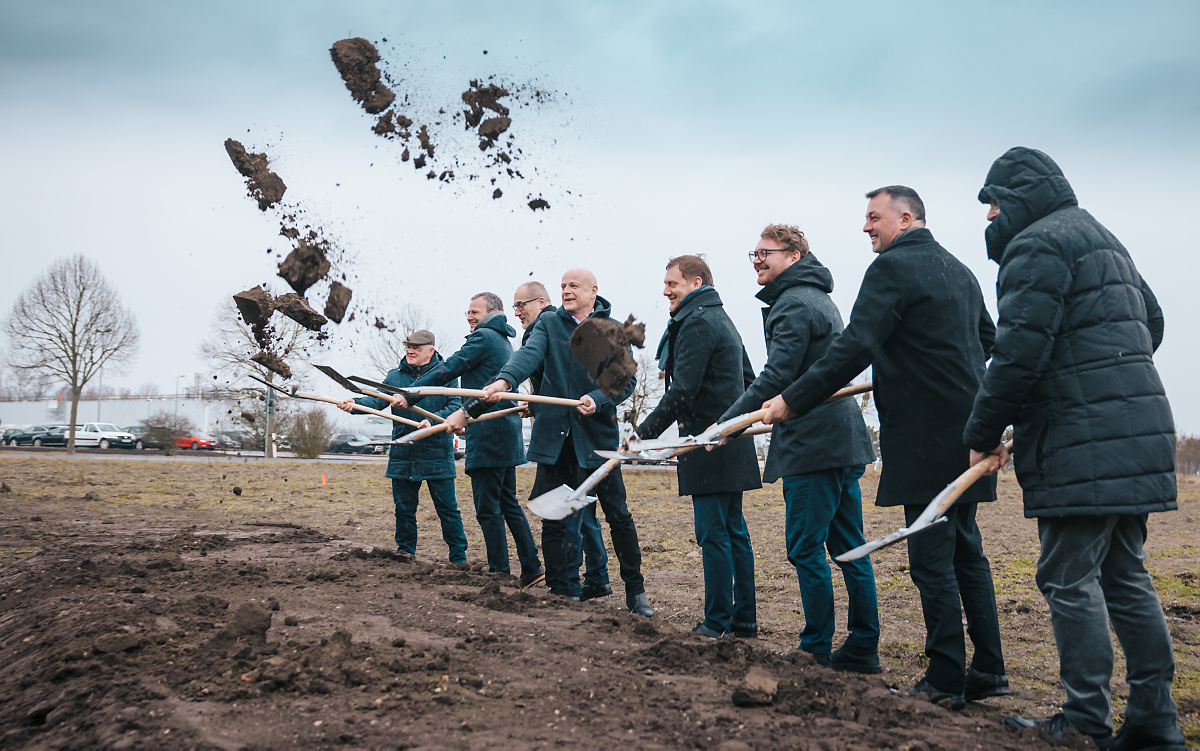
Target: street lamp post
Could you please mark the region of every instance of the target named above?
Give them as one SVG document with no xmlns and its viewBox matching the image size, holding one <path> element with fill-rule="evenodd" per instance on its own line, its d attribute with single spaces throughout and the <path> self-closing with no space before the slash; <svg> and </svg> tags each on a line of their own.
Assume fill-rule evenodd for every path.
<svg viewBox="0 0 1200 751">
<path fill-rule="evenodd" d="M 176 377 L 175 400 L 175 424 L 172 429 L 178 429 L 178 416 L 179 394 L 179 380 L 186 376 L 180 375 Z"/>
</svg>

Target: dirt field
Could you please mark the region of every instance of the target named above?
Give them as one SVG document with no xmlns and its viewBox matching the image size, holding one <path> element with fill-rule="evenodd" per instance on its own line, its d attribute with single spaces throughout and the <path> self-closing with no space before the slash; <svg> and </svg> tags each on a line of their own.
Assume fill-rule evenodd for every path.
<svg viewBox="0 0 1200 751">
<path fill-rule="evenodd" d="M 802 657 L 790 665 L 779 658 L 796 645 L 803 618 L 795 577 L 782 552 L 782 499 L 777 485 L 748 495 L 745 506 L 757 557 L 760 639 L 708 641 L 685 633 L 701 618 L 703 587 L 689 504 L 676 496 L 673 472 L 628 470 L 627 484 L 643 547 L 648 594 L 659 614 L 651 621 L 626 614 L 615 558 L 610 562 L 615 594 L 582 605 L 551 598 L 543 587 L 520 592 L 513 579 L 485 574 L 482 540 L 472 514 L 463 514 L 470 547 L 466 566 L 448 565 L 430 504 L 420 508 L 421 537 L 416 561 L 395 560 L 389 490 L 380 465 L 285 462 L 247 463 L 18 458 L 6 449 L 0 458 L 0 748 L 482 748 L 593 747 L 1015 749 L 1047 747 L 1042 736 L 1009 732 L 996 722 L 1009 713 L 1049 716 L 1062 698 L 1047 610 L 1032 581 L 1037 548 L 1034 523 L 1021 518 L 1018 488 L 1010 476 L 1001 482 L 1002 501 L 982 507 L 979 515 L 994 573 L 1013 695 L 973 704 L 960 714 L 900 696 L 922 673 L 922 618 L 901 545 L 875 556 L 883 628 L 881 676 L 848 676 L 818 667 Z M 1174 639 L 1177 663 L 1175 693 L 1190 743 L 1200 744 L 1200 579 L 1194 562 L 1200 538 L 1200 484 L 1181 482 L 1180 511 L 1151 517 L 1150 562 Z M 734 704 L 735 689 L 754 666 L 779 680 L 775 701 L 763 707 Z M 899 512 L 867 508 L 868 538 L 899 527 Z M 460 509 L 470 509 L 467 479 L 459 480 Z M 519 470 L 520 491 L 527 495 L 533 471 Z M 1119 678 L 1112 688 L 1119 707 L 1127 691 Z M 874 497 L 874 476 L 867 474 L 863 496 Z"/>
</svg>

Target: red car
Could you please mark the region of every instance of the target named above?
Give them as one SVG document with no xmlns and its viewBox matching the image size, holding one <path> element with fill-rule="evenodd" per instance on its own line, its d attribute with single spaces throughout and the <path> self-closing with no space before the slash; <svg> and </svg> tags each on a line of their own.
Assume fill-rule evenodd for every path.
<svg viewBox="0 0 1200 751">
<path fill-rule="evenodd" d="M 202 449 L 215 450 L 217 447 L 217 440 L 211 436 L 200 432 L 190 431 L 174 431 L 176 448 L 197 450 Z"/>
</svg>

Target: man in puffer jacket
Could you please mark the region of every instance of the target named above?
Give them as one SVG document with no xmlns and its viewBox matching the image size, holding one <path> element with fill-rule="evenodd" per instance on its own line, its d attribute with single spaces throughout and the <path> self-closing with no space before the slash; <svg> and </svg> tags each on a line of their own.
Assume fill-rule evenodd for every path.
<svg viewBox="0 0 1200 751">
<path fill-rule="evenodd" d="M 1152 358 L 1163 337 L 1163 316 L 1157 301 L 1120 241 L 1081 207 L 1060 168 L 1045 153 L 1017 146 L 994 162 L 978 199 L 991 205 L 985 234 L 988 256 L 998 263 L 999 324 L 991 361 L 963 435 L 975 463 L 988 453 L 1005 454 L 999 436 L 1012 423 L 1017 477 L 1023 489 L 1025 517 L 1037 518 L 1041 552 L 1035 579 L 1050 608 L 1067 700 L 1059 714 L 1044 721 L 1012 716 L 1005 722 L 1016 727 L 1041 726 L 1057 738 L 1072 727 L 1093 737 L 1102 748 L 1185 748 L 1171 691 L 1174 668 L 1171 640 L 1155 589 L 1144 564 L 1148 513 L 1176 509 L 1175 446 L 1172 413 Z M 1129 695 L 1123 728 L 1113 737 L 1109 685 L 1114 664 L 1109 620 L 1126 654 Z"/>
</svg>

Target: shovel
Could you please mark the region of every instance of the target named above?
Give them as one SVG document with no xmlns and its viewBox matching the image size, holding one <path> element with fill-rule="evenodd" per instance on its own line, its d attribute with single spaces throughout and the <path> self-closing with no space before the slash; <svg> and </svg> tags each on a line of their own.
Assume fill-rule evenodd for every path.
<svg viewBox="0 0 1200 751">
<path fill-rule="evenodd" d="M 314 365 L 314 367 L 353 393 L 374 397 L 390 402 L 390 395 L 373 389 L 363 389 L 356 385 L 330 366 L 322 365 Z M 427 418 L 436 423 L 444 422 L 444 418 L 426 410 L 411 404 L 408 409 Z"/>
<path fill-rule="evenodd" d="M 270 388 L 280 391 L 291 397 L 338 405 L 343 401 L 330 397 L 299 392 L 297 386 L 293 386 L 289 389 L 285 389 L 252 375 L 248 375 L 249 378 L 265 385 Z M 417 422 L 389 413 L 354 404 L 353 410 L 371 414 L 386 418 L 396 422 L 415 427 L 420 426 Z"/>
<path fill-rule="evenodd" d="M 483 398 L 488 395 L 483 390 L 427 386 L 412 388 L 397 387 L 355 376 L 349 376 L 349 380 L 376 388 L 391 394 L 400 394 L 406 397 L 441 396 L 451 396 Z M 502 392 L 497 395 L 504 400 L 531 402 L 577 407 L 581 405 L 581 400 L 522 393 Z"/>
<path fill-rule="evenodd" d="M 414 431 L 392 441 L 384 442 L 388 444 L 406 445 L 418 440 L 450 430 L 450 425 L 443 423 Z M 467 418 L 468 425 L 514 414 L 524 410 L 524 406 L 518 406 L 484 414 L 477 418 Z"/>
<path fill-rule="evenodd" d="M 910 527 L 903 528 L 883 537 L 866 543 L 836 557 L 836 561 L 845 562 L 856 560 L 937 525 L 948 521 L 944 514 L 957 499 L 977 480 L 998 468 L 999 456 L 990 455 L 964 472 L 941 491 L 927 506 Z M 1012 440 L 1005 445 L 1011 450 Z"/>
</svg>

